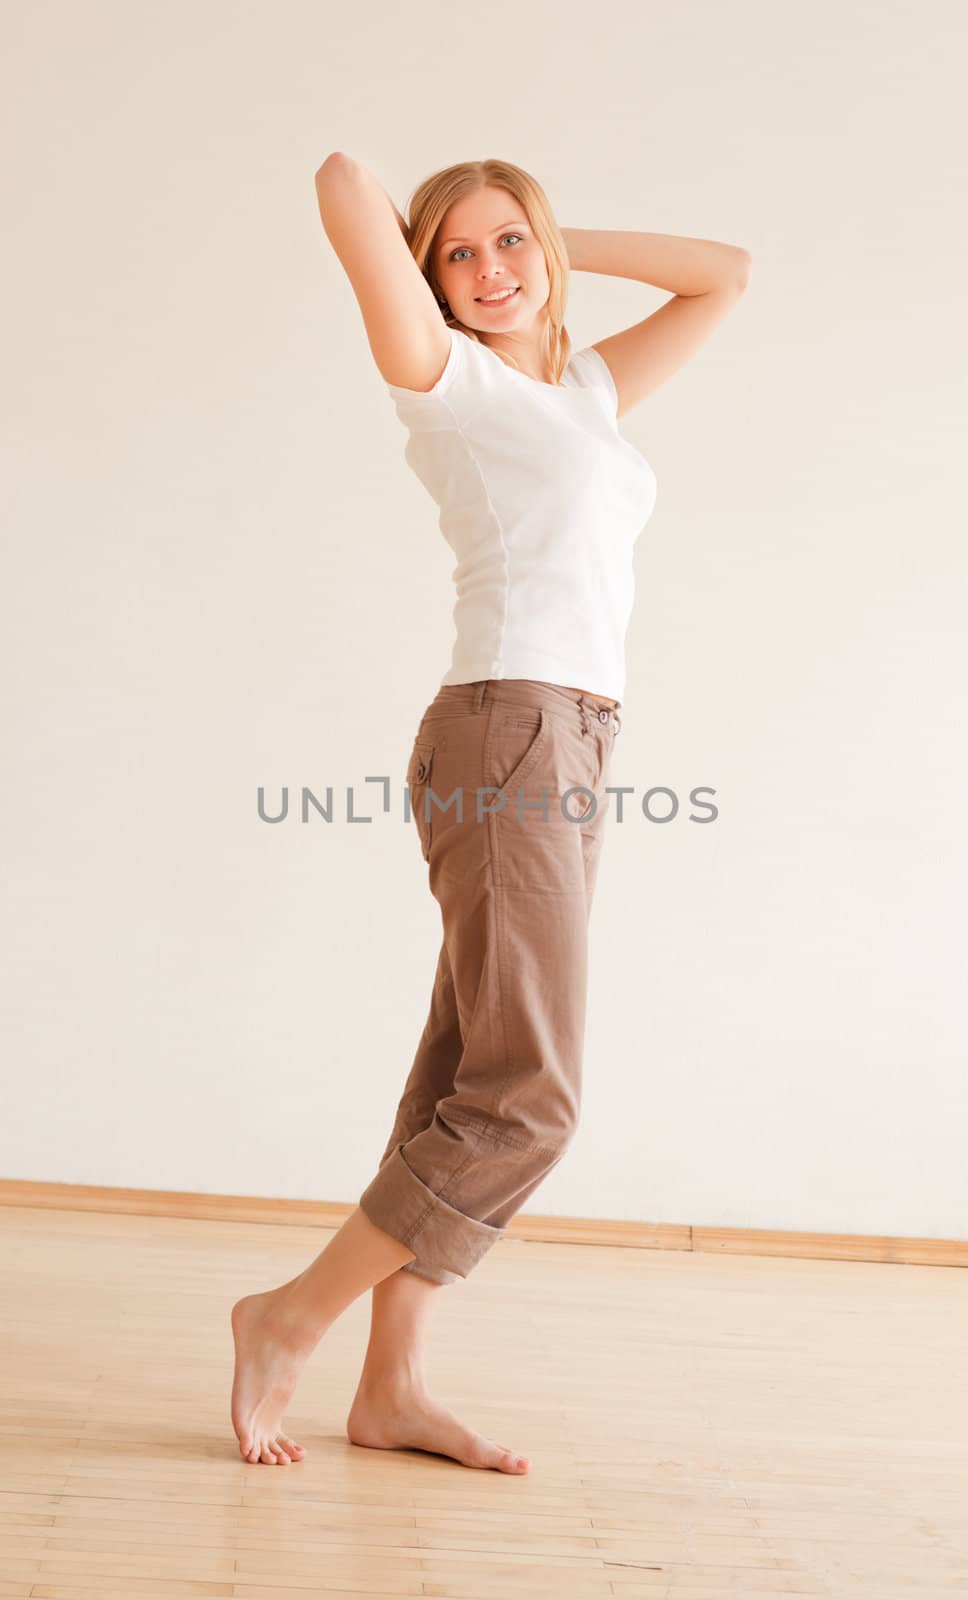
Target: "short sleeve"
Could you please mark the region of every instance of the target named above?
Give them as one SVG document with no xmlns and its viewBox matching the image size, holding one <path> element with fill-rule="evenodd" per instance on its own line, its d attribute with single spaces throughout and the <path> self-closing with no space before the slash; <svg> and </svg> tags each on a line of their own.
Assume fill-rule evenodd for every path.
<svg viewBox="0 0 968 1600">
<path fill-rule="evenodd" d="M 447 330 L 450 338 L 450 349 L 446 363 L 437 381 L 429 391 L 420 391 L 386 383 L 387 390 L 400 406 L 419 408 L 422 403 L 433 403 L 442 398 L 451 388 L 454 383 L 464 355 L 461 346 L 467 342 L 457 329 L 448 326 Z"/>
<path fill-rule="evenodd" d="M 592 344 L 573 354 L 568 364 L 573 371 L 577 380 L 582 386 L 594 388 L 600 392 L 609 414 L 613 420 L 617 419 L 618 405 L 617 389 L 609 366 L 598 350 Z"/>
</svg>

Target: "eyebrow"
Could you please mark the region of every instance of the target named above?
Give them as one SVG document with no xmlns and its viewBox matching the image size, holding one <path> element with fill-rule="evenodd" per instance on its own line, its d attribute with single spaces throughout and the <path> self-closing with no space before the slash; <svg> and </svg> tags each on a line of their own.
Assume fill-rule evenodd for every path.
<svg viewBox="0 0 968 1600">
<path fill-rule="evenodd" d="M 503 223 L 496 228 L 491 231 L 496 233 L 512 225 L 519 226 L 526 226 L 515 219 L 511 219 L 511 221 Z M 451 238 L 441 242 L 440 249 L 451 243 L 460 243 L 469 242 L 464 238 Z"/>
</svg>

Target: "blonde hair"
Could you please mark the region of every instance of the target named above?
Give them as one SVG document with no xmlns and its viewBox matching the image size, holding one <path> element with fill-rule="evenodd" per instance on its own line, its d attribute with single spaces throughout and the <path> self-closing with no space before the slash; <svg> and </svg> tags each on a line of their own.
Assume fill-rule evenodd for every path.
<svg viewBox="0 0 968 1600">
<path fill-rule="evenodd" d="M 444 217 L 450 206 L 465 195 L 488 186 L 506 189 L 522 206 L 530 226 L 544 251 L 549 280 L 546 323 L 543 335 L 542 360 L 552 369 L 554 383 L 558 383 L 571 355 L 571 340 L 563 324 L 569 279 L 569 260 L 566 246 L 544 190 L 535 178 L 518 166 L 497 158 L 453 164 L 428 176 L 415 188 L 409 203 L 408 246 L 441 307 L 444 322 L 480 342 L 478 331 L 459 322 L 446 303 L 433 263 L 434 246 Z M 517 363 L 502 351 L 501 357 L 517 368 Z"/>
</svg>

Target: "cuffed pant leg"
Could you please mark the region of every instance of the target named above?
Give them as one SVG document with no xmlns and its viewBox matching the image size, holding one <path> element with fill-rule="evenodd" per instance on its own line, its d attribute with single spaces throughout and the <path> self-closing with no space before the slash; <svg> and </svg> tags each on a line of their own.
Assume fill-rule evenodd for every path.
<svg viewBox="0 0 968 1600">
<path fill-rule="evenodd" d="M 503 1233 L 507 1224 L 564 1153 L 578 1121 L 586 1000 L 588 917 L 600 839 L 594 820 L 581 828 L 555 814 L 555 797 L 581 770 L 582 745 L 550 729 L 530 766 L 523 797 L 533 801 L 547 784 L 552 796 L 548 822 L 531 812 L 519 817 L 514 793 L 506 811 L 477 822 L 472 815 L 461 822 L 449 816 L 435 823 L 430 869 L 430 886 L 441 907 L 444 933 L 430 1013 L 381 1168 L 358 1202 L 374 1223 L 416 1253 L 407 1268 L 440 1284 L 466 1276 Z M 444 795 L 482 765 L 490 780 L 504 782 L 523 746 L 520 721 L 504 723 L 498 713 L 481 756 L 479 724 L 456 724 L 448 724 L 447 741 L 434 751 L 435 790 Z"/>
<path fill-rule="evenodd" d="M 360 1207 L 373 1223 L 416 1252 L 415 1262 L 406 1264 L 417 1269 L 418 1274 L 443 1285 L 465 1276 L 497 1240 L 501 1231 L 453 1207 L 446 1198 L 448 1182 L 456 1180 L 475 1154 L 466 1149 L 459 1132 L 445 1131 L 443 1124 L 432 1138 L 435 1160 L 434 1185 L 440 1183 L 445 1142 L 450 1145 L 449 1158 L 455 1163 L 450 1179 L 440 1187 L 429 1187 L 408 1164 L 405 1145 L 396 1148 L 359 1199 Z"/>
</svg>

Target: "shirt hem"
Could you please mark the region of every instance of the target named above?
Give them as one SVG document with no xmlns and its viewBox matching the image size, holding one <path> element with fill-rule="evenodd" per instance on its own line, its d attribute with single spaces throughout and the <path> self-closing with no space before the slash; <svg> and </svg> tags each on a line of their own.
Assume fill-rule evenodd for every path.
<svg viewBox="0 0 968 1600">
<path fill-rule="evenodd" d="M 589 693 L 622 702 L 625 690 L 625 678 L 594 663 L 586 663 L 547 652 L 529 651 L 509 653 L 500 658 L 492 657 L 480 658 L 467 667 L 451 666 L 441 680 L 441 686 L 505 678 L 522 678 L 578 688 Z"/>
</svg>

